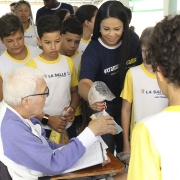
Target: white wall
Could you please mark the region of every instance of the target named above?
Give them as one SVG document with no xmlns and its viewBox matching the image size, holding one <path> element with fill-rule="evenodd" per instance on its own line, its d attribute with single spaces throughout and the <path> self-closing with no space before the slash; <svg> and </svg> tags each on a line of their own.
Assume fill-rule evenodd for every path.
<svg viewBox="0 0 180 180">
<path fill-rule="evenodd" d="M 132 3 L 132 2 L 129 4 L 131 8 L 133 8 L 132 18 L 131 25 L 135 26 L 135 31 L 140 37 L 142 30 L 149 26 L 153 26 L 159 21 L 163 18 L 163 0 L 142 0 L 144 1 L 139 1 Z M 0 17 L 4 14 L 11 11 L 10 10 L 9 5 L 12 2 L 4 3 L 1 2 L 0 5 Z M 41 7 L 43 6 L 43 3 L 39 4 L 35 3 L 31 3 L 32 13 L 33 11 L 33 15 L 34 21 L 36 16 L 36 11 Z M 180 0 L 178 0 L 178 5 L 177 10 L 180 14 Z M 156 11 L 151 11 L 153 9 Z M 75 5 L 74 3 L 73 5 Z"/>
</svg>

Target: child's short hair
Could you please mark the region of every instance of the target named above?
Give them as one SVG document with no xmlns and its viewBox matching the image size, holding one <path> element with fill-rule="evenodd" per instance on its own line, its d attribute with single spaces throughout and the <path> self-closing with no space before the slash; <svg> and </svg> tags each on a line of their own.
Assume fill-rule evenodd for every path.
<svg viewBox="0 0 180 180">
<path fill-rule="evenodd" d="M 161 69 L 163 76 L 168 79 L 169 82 L 174 84 L 176 86 L 180 86 L 180 15 L 177 15 L 173 17 L 169 16 L 165 17 L 161 22 L 157 23 L 155 27 L 149 43 L 148 58 L 152 59 L 151 60 L 152 66 L 154 71 L 157 71 L 157 66 Z"/>
<path fill-rule="evenodd" d="M 18 31 L 21 31 L 24 35 L 24 30 L 21 22 L 19 18 L 19 17 L 12 13 L 8 13 L 4 15 L 0 18 L 0 28 L 1 26 L 0 34 L 0 38 L 3 40 L 4 37 L 7 37 L 14 34 Z"/>
<path fill-rule="evenodd" d="M 140 37 L 139 41 L 141 48 L 143 46 L 147 48 L 148 49 L 150 38 L 151 40 L 151 36 L 153 32 L 154 28 L 152 27 L 148 27 L 144 29 Z M 151 63 L 150 59 L 146 58 L 145 60 L 147 64 L 151 64 Z"/>
<path fill-rule="evenodd" d="M 78 19 L 74 16 L 71 16 L 65 20 L 62 24 L 61 29 L 61 34 L 66 34 L 68 32 L 74 34 L 82 35 L 83 31 L 83 29 L 82 25 Z"/>
<path fill-rule="evenodd" d="M 94 17 L 95 13 L 98 9 L 95 5 L 83 5 L 79 7 L 76 12 L 75 15 L 82 24 L 86 21 L 86 20 L 91 21 L 92 18 Z"/>
<path fill-rule="evenodd" d="M 16 4 L 16 2 L 14 2 L 9 5 L 10 6 L 15 6 Z"/>
<path fill-rule="evenodd" d="M 144 46 L 148 47 L 149 41 L 153 32 L 154 27 L 153 29 L 153 27 L 148 27 L 144 29 L 140 37 L 139 44 L 140 42 L 140 46 Z"/>
<path fill-rule="evenodd" d="M 67 9 L 60 9 L 56 11 L 55 11 L 54 15 L 58 16 L 60 20 L 60 24 L 62 24 L 62 22 L 63 22 L 65 17 L 67 13 L 69 13 L 71 12 Z"/>
<path fill-rule="evenodd" d="M 51 33 L 57 31 L 61 32 L 60 31 L 60 27 L 61 29 L 59 17 L 55 15 L 46 15 L 44 16 L 43 16 L 38 19 L 37 26 L 37 30 L 39 38 L 42 38 L 43 34 L 47 33 Z"/>
</svg>

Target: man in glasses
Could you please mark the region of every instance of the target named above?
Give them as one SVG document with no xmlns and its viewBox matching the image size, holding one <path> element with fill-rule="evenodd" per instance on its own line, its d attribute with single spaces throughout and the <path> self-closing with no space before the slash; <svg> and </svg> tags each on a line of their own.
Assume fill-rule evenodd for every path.
<svg viewBox="0 0 180 180">
<path fill-rule="evenodd" d="M 113 133 L 115 130 L 114 122 L 110 116 L 105 116 L 91 122 L 88 126 L 77 138 L 73 138 L 68 145 L 60 149 L 64 145 L 53 143 L 46 138 L 44 129 L 42 129 L 40 121 L 34 118 L 36 116 L 41 113 L 45 104 L 45 101 L 51 94 L 44 80 L 44 73 L 37 69 L 28 67 L 20 67 L 22 68 L 15 69 L 7 75 L 3 83 L 3 88 L 4 98 L 0 105 L 0 161 L 7 166 L 7 167 L 12 179 L 37 179 L 41 176 L 59 174 L 69 168 L 78 161 L 80 157 L 82 157 L 88 147 L 97 140 L 96 136 L 108 133 Z"/>
</svg>

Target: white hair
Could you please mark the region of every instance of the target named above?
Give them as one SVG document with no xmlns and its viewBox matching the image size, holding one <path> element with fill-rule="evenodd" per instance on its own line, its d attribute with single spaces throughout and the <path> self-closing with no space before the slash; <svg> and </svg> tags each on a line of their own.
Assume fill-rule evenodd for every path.
<svg viewBox="0 0 180 180">
<path fill-rule="evenodd" d="M 25 96 L 31 95 L 36 93 L 36 84 L 38 79 L 44 79 L 44 74 L 39 70 L 31 67 L 27 67 L 26 66 L 22 67 L 15 69 L 8 74 L 3 81 L 3 98 L 6 103 L 10 105 L 18 106 L 21 104 L 22 98 L 27 97 Z"/>
</svg>

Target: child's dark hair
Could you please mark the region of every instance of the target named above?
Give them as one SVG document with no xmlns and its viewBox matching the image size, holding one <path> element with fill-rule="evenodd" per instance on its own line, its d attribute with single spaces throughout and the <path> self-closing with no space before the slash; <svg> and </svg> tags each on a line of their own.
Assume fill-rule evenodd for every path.
<svg viewBox="0 0 180 180">
<path fill-rule="evenodd" d="M 62 24 L 61 29 L 60 33 L 61 31 L 61 34 L 66 34 L 68 32 L 74 34 L 82 35 L 83 33 L 83 29 L 82 25 L 79 21 L 75 16 L 72 16 L 68 17 Z"/>
<path fill-rule="evenodd" d="M 14 2 L 9 5 L 10 6 L 15 6 L 16 4 L 16 2 Z"/>
<path fill-rule="evenodd" d="M 7 37 L 14 34 L 18 31 L 21 31 L 24 35 L 24 30 L 21 22 L 19 18 L 19 17 L 12 13 L 8 13 L 4 15 L 0 18 L 0 28 L 1 26 L 0 34 L 0 38 L 3 40 L 4 37 Z"/>
<path fill-rule="evenodd" d="M 83 5 L 79 7 L 76 12 L 75 15 L 82 24 L 86 21 L 86 20 L 91 21 L 92 17 L 94 17 L 95 13 L 98 9 L 96 6 L 92 5 Z"/>
<path fill-rule="evenodd" d="M 152 33 L 153 33 L 154 28 L 152 27 L 148 27 L 144 29 L 140 37 L 139 41 L 141 48 L 143 46 L 148 50 L 145 51 L 147 57 L 147 53 L 146 52 L 148 52 L 149 41 L 150 41 Z M 151 62 L 149 58 L 146 58 L 145 60 L 147 64 L 151 64 Z"/>
<path fill-rule="evenodd" d="M 70 13 L 70 11 L 66 9 L 60 9 L 56 11 L 55 11 L 54 15 L 58 16 L 60 20 L 60 23 L 61 25 L 67 13 Z"/>
<path fill-rule="evenodd" d="M 101 38 L 100 26 L 101 22 L 105 19 L 112 17 L 112 18 L 116 18 L 123 22 L 123 34 L 121 38 L 122 42 L 121 46 L 121 50 L 119 54 L 118 61 L 118 62 L 120 66 L 119 67 L 120 89 L 119 87 L 120 93 L 123 87 L 126 71 L 126 63 L 128 59 L 129 51 L 130 40 L 129 35 L 129 21 L 125 7 L 121 2 L 117 1 L 106 1 L 106 2 L 102 4 L 100 8 L 98 9 L 95 20 L 93 34 L 92 38 L 93 40 L 97 40 L 100 36 Z"/>
<path fill-rule="evenodd" d="M 149 43 L 148 58 L 150 58 L 151 59 L 152 65 L 154 71 L 158 71 L 157 68 L 158 67 L 160 68 L 162 73 L 164 77 L 168 79 L 169 83 L 173 83 L 174 85 L 179 87 L 180 85 L 180 22 L 180 15 L 177 15 L 173 17 L 169 16 L 164 18 L 161 22 L 157 23 L 155 27 Z"/>
<path fill-rule="evenodd" d="M 37 25 L 37 29 L 38 35 L 40 39 L 42 38 L 43 34 L 47 33 L 51 33 L 57 31 L 61 32 L 60 31 L 60 27 L 61 29 L 60 22 L 59 17 L 58 17 L 55 15 L 44 15 L 46 16 L 41 16 L 38 20 Z"/>
</svg>

